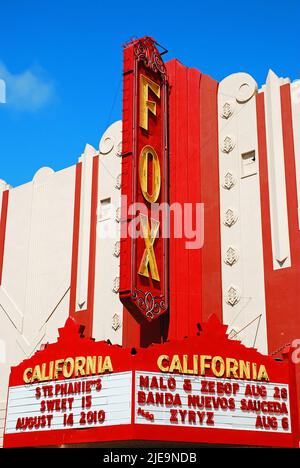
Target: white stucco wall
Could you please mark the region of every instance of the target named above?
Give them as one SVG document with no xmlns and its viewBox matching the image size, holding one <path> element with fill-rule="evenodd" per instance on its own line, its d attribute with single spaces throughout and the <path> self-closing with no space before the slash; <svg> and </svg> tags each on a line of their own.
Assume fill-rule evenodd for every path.
<svg viewBox="0 0 300 468">
<path fill-rule="evenodd" d="M 265 302 L 264 271 L 261 217 L 259 169 L 259 158 L 257 136 L 256 105 L 257 84 L 251 76 L 245 73 L 237 73 L 227 77 L 219 84 L 218 95 L 219 153 L 221 250 L 223 306 L 223 317 L 224 323 L 229 325 L 229 336 L 233 339 L 241 340 L 246 346 L 258 348 L 260 352 L 267 353 L 266 309 Z"/>
<path fill-rule="evenodd" d="M 56 172 L 48 168 L 41 168 L 29 183 L 10 189 L 7 218 L 2 283 L 0 287 L 0 447 L 2 440 L 8 383 L 10 367 L 17 364 L 34 353 L 43 343 L 56 341 L 58 328 L 63 326 L 68 316 L 71 273 L 75 185 L 75 166 Z M 100 142 L 100 152 L 88 145 L 79 159 L 82 163 L 81 209 L 80 235 L 76 303 L 86 300 L 89 251 L 91 188 L 92 180 L 92 161 L 94 156 L 99 156 L 96 257 L 95 266 L 95 283 L 93 332 L 96 339 L 109 339 L 115 343 L 121 343 L 122 321 L 122 307 L 117 294 L 113 290 L 114 279 L 118 276 L 119 258 L 114 255 L 115 243 L 119 241 L 119 225 L 113 212 L 109 215 L 109 219 L 102 220 L 101 216 L 103 200 L 110 200 L 111 210 L 120 206 L 120 188 L 121 159 L 120 155 L 121 133 L 121 122 L 116 122 L 105 133 Z M 113 225 L 113 236 L 107 237 L 103 231 L 108 222 Z M 0 182 L 0 204 L 2 201 L 2 192 L 7 188 L 6 184 Z"/>
</svg>

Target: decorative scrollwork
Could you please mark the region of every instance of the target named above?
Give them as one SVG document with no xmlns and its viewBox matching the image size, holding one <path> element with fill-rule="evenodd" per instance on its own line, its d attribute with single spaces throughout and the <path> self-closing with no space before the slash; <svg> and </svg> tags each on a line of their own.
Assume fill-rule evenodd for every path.
<svg viewBox="0 0 300 468">
<path fill-rule="evenodd" d="M 136 56 L 138 61 L 144 61 L 146 65 L 147 63 L 148 65 L 148 58 L 147 56 L 148 48 L 145 41 L 139 40 L 134 46 L 134 52 Z"/>
<path fill-rule="evenodd" d="M 138 41 L 134 46 L 134 51 L 137 61 L 142 61 L 146 67 L 150 68 L 153 72 L 158 73 L 162 76 L 163 81 L 167 81 L 167 74 L 165 65 L 162 60 L 160 54 L 155 45 L 152 39 L 147 37 Z"/>
<path fill-rule="evenodd" d="M 137 302 L 137 304 L 142 311 L 145 312 L 145 317 L 150 320 L 151 320 L 162 312 L 166 310 L 166 305 L 164 299 L 160 296 L 153 296 L 151 291 L 145 292 L 139 289 L 135 289 L 132 293 L 133 300 Z"/>
</svg>

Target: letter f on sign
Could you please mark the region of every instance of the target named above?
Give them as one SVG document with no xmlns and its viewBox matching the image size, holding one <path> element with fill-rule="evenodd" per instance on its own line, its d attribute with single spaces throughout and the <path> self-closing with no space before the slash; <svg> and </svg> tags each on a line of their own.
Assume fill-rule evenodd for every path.
<svg viewBox="0 0 300 468">
<path fill-rule="evenodd" d="M 160 224 L 156 219 L 151 218 L 151 232 L 147 216 L 143 214 L 140 214 L 140 219 L 143 236 L 145 240 L 145 244 L 146 248 L 143 255 L 140 265 L 138 273 L 143 276 L 149 277 L 148 264 L 150 268 L 151 274 L 153 280 L 160 281 L 153 245 L 155 240 L 156 239 Z"/>
<path fill-rule="evenodd" d="M 153 93 L 160 99 L 160 86 L 152 80 L 141 74 L 140 79 L 140 125 L 143 129 L 148 130 L 148 109 L 156 117 L 156 102 L 149 100 L 149 87 Z"/>
</svg>

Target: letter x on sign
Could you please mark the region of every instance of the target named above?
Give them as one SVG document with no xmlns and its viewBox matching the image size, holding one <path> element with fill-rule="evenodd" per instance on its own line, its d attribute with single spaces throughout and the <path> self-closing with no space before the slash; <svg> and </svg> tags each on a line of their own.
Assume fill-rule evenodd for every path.
<svg viewBox="0 0 300 468">
<path fill-rule="evenodd" d="M 160 281 L 153 245 L 157 236 L 160 224 L 160 222 L 152 218 L 151 219 L 151 232 L 147 216 L 143 214 L 140 214 L 140 221 L 143 235 L 145 242 L 146 247 L 141 261 L 138 273 L 143 276 L 149 277 L 148 264 L 150 268 L 152 279 Z"/>
</svg>

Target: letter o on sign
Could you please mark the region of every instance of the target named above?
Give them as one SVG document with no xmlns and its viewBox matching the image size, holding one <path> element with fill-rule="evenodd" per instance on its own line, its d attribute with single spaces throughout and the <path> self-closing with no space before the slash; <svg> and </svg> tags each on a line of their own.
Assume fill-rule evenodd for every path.
<svg viewBox="0 0 300 468">
<path fill-rule="evenodd" d="M 151 203 L 155 203 L 159 197 L 161 185 L 161 178 L 160 165 L 157 153 L 153 147 L 147 144 L 141 151 L 139 161 L 139 170 L 140 184 L 143 195 L 146 200 Z M 148 175 L 149 155 L 153 156 L 152 157 L 153 164 L 152 179 L 152 194 L 149 193 L 148 188 Z"/>
</svg>

